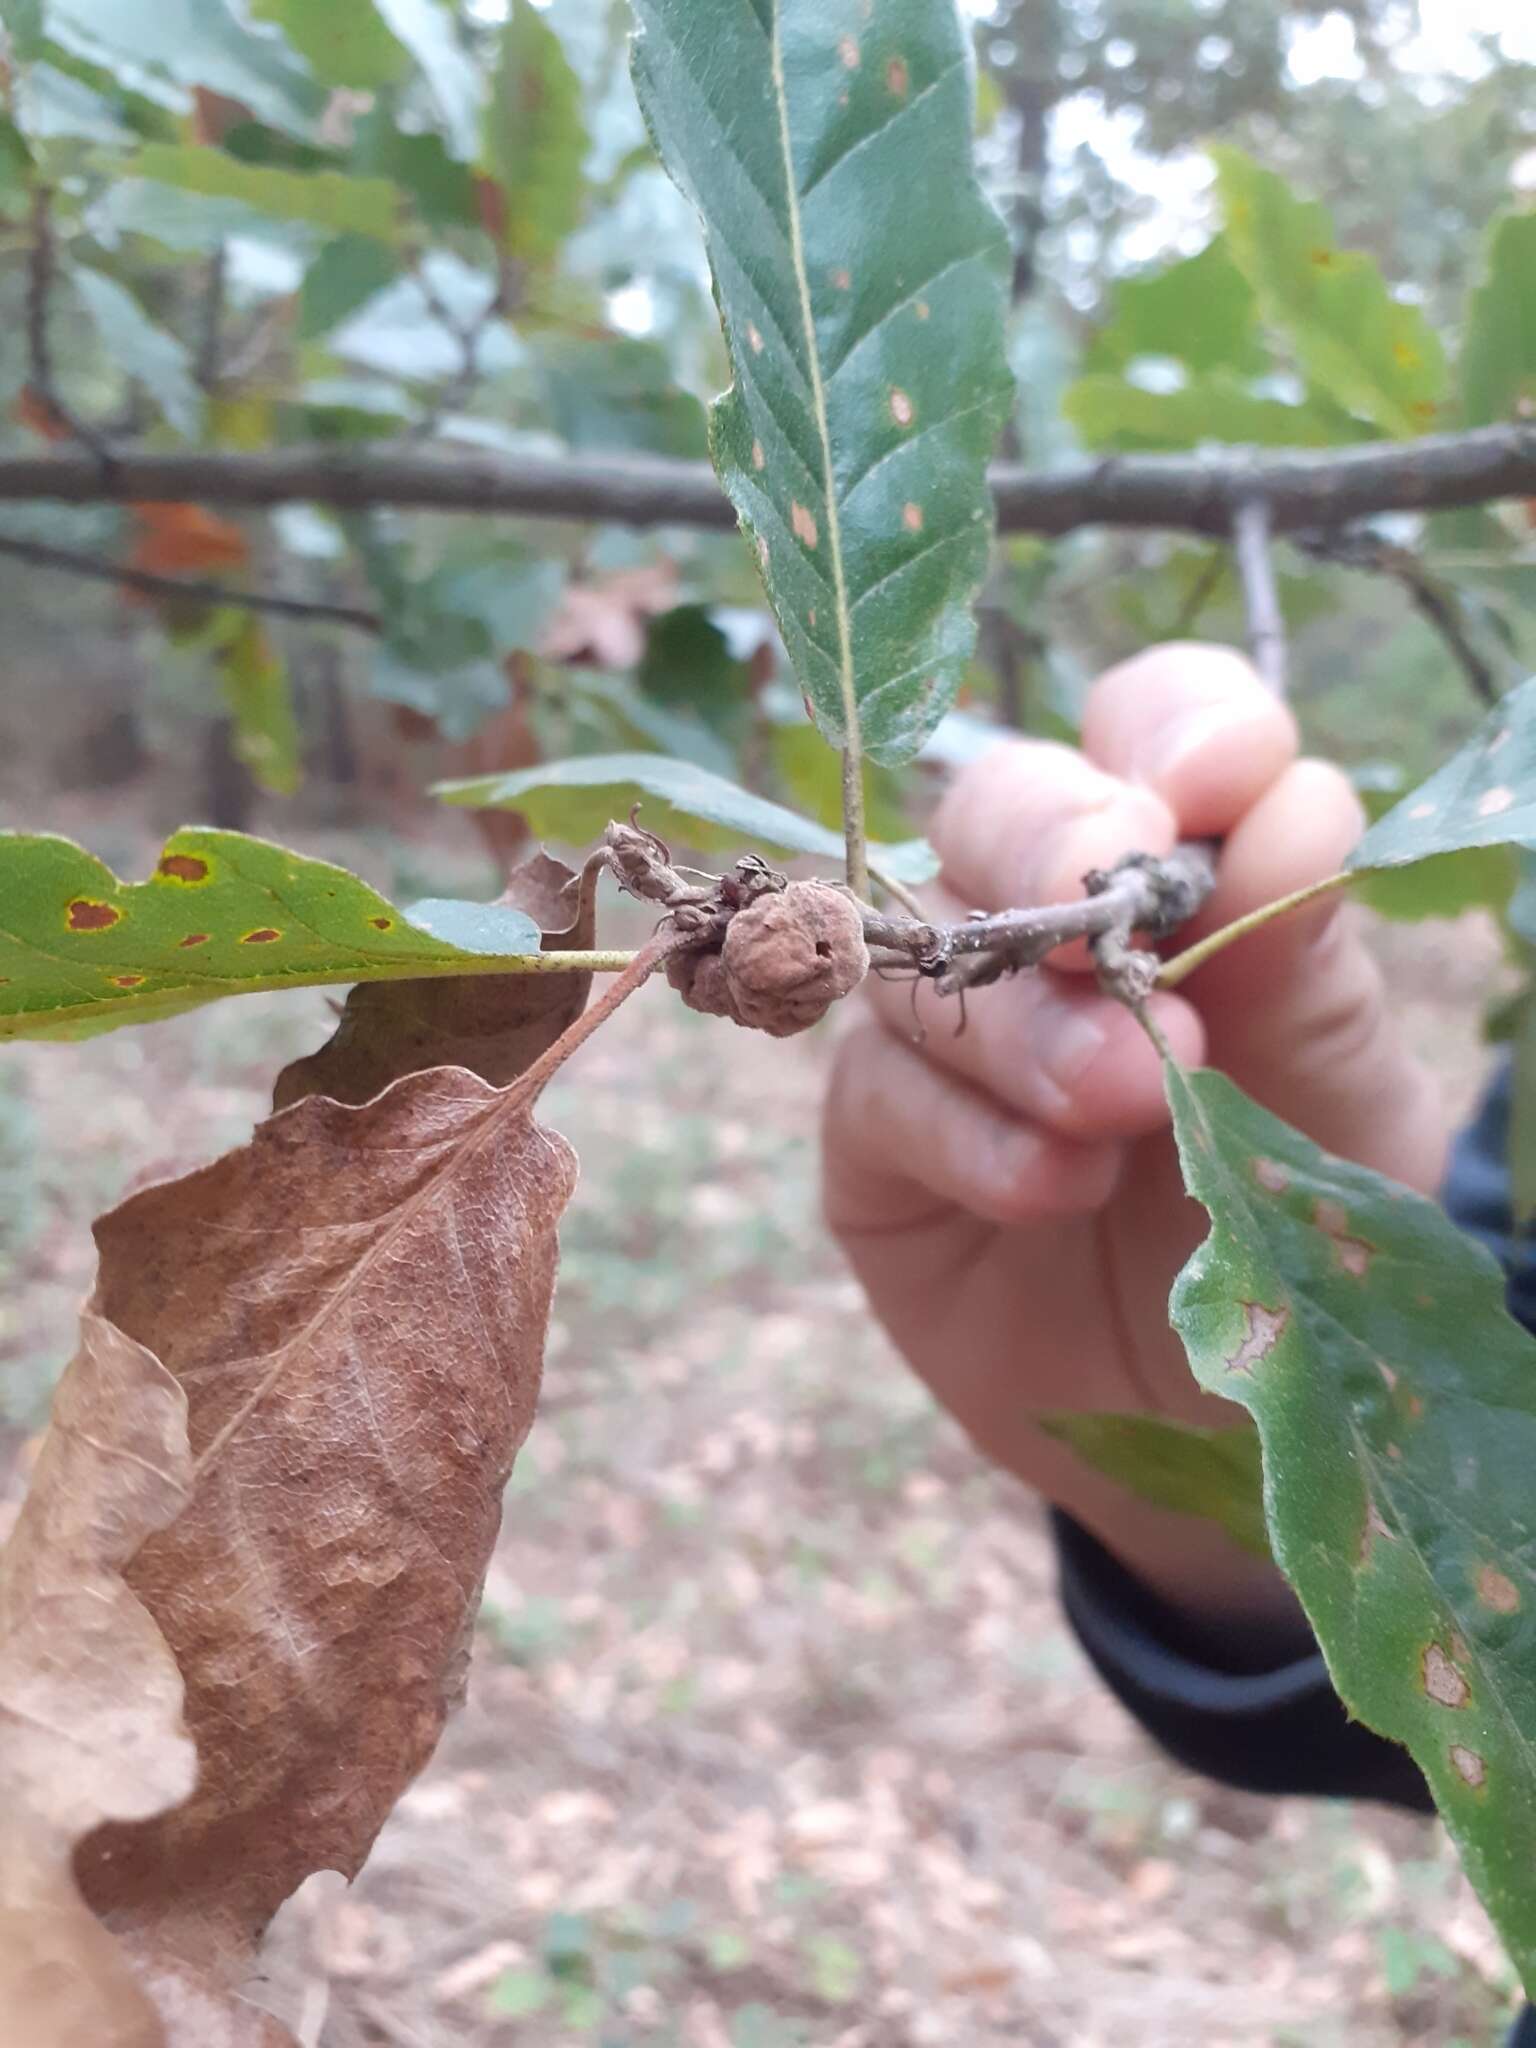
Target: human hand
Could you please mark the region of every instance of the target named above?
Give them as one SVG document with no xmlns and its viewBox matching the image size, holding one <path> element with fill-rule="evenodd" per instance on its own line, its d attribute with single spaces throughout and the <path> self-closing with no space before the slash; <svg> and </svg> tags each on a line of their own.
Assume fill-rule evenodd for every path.
<svg viewBox="0 0 1536 2048">
<path fill-rule="evenodd" d="M 1052 955 L 1051 966 L 969 995 L 963 1034 L 955 1001 L 897 983 L 869 982 L 872 1011 L 840 1044 L 825 1117 L 825 1204 L 832 1227 L 896 1346 L 987 1455 L 1081 1520 L 1168 1600 L 1214 1619 L 1276 1620 L 1293 1612 L 1282 1581 L 1209 1524 L 1154 1508 L 1095 1474 L 1033 1421 L 1048 1410 L 1143 1413 L 1224 1428 L 1239 1424 L 1237 1409 L 1198 1390 L 1166 1314 L 1171 1281 L 1205 1232 L 1205 1215 L 1183 1192 L 1155 1050 L 1130 1012 L 1098 991 L 1081 944 Z M 1295 722 L 1240 657 L 1223 649 L 1180 644 L 1150 651 L 1102 676 L 1087 700 L 1081 752 L 1037 740 L 1002 743 L 957 778 L 931 827 L 944 866 L 933 914 L 948 919 L 1080 896 L 1082 875 L 1133 850 L 1164 854 L 1181 838 L 1221 839 L 1216 892 L 1179 945 L 1337 870 L 1363 828 L 1358 802 L 1338 768 L 1298 757 Z M 1433 1086 L 1402 1043 L 1352 909 L 1332 894 L 1219 952 L 1179 989 L 1153 997 L 1150 1013 L 1181 1063 L 1210 1062 L 1320 1144 L 1428 1193 L 1438 1187 L 1448 1131 Z"/>
</svg>

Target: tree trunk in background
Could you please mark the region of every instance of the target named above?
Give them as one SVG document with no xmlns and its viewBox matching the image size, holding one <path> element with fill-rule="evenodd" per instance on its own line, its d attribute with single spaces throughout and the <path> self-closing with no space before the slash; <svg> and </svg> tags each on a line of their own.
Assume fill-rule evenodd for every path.
<svg viewBox="0 0 1536 2048">
<path fill-rule="evenodd" d="M 322 758 L 328 780 L 337 787 L 350 788 L 358 781 L 359 763 L 351 725 L 350 710 L 341 674 L 342 662 L 340 650 L 333 643 L 324 643 L 313 650 L 312 662 L 321 723 Z"/>
<path fill-rule="evenodd" d="M 204 806 L 209 824 L 220 829 L 249 831 L 254 806 L 255 785 L 247 769 L 233 750 L 234 727 L 231 719 L 219 718 L 209 722 L 205 728 L 203 748 L 203 784 Z"/>
</svg>

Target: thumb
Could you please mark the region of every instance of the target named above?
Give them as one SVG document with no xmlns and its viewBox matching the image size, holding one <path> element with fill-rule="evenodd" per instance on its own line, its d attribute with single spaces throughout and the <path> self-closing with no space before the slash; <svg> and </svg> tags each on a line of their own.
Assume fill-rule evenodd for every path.
<svg viewBox="0 0 1536 2048">
<path fill-rule="evenodd" d="M 1365 945 L 1362 915 L 1340 889 L 1237 940 L 1190 977 L 1184 989 L 1207 1020 L 1211 1059 L 1258 1100 L 1321 1144 L 1429 1194 L 1437 1189 L 1443 1170 L 1449 1125 L 1432 1079 L 1411 1052 L 1389 1005 L 1379 968 Z M 1359 802 L 1342 771 L 1319 761 L 1301 760 L 1285 771 L 1238 823 L 1223 846 L 1216 890 L 1190 939 L 1338 872 L 1364 828 Z"/>
</svg>

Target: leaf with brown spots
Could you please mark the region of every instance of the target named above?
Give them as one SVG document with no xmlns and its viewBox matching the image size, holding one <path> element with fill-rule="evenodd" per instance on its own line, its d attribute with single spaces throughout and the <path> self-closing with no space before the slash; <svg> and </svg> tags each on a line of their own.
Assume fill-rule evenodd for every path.
<svg viewBox="0 0 1536 2048">
<path fill-rule="evenodd" d="M 735 383 L 712 411 L 711 455 L 759 558 L 790 661 L 822 734 L 841 747 L 893 766 L 915 753 L 953 701 L 974 644 L 971 602 L 986 567 L 992 515 L 984 468 L 1013 396 L 1002 346 L 1008 260 L 1003 228 L 981 195 L 972 159 L 974 88 L 965 30 L 952 6 L 909 0 L 761 0 L 728 8 L 686 0 L 635 0 L 634 82 L 666 167 L 701 214 Z"/>
<path fill-rule="evenodd" d="M 538 1091 L 563 1059 L 646 975 L 654 946 L 523 1076 L 500 1090 L 460 1067 L 410 1074 L 361 1107 L 311 1096 L 260 1125 L 249 1144 L 197 1172 L 138 1193 L 98 1222 L 99 1274 L 87 1331 L 139 1373 L 128 1420 L 161 1432 L 124 1471 L 157 1511 L 122 1525 L 123 1584 L 77 1572 L 69 1552 L 41 1586 L 77 1601 L 64 1633 L 50 1617 L 48 1645 L 81 1644 L 82 1700 L 117 1715 L 100 1733 L 134 1735 L 134 1707 L 181 1773 L 138 1787 L 130 1745 L 113 1740 L 94 1776 L 116 1794 L 82 1797 L 74 1869 L 88 1907 L 59 1937 L 86 1954 L 94 1943 L 122 1981 L 127 1958 L 174 2048 L 285 2040 L 245 1991 L 263 1931 L 281 1902 L 314 1870 L 356 1872 L 400 1794 L 427 1760 L 463 1690 L 472 1628 L 512 1461 L 532 1421 L 557 1254 L 556 1224 L 576 1178 L 570 1148 L 532 1121 Z M 100 1402 L 59 1408 L 42 1459 L 90 1458 Z M 10 1694 L 54 1726 L 75 1720 L 72 1685 Z M 23 1725 L 6 1743 L 14 1771 L 37 1749 L 36 1774 L 63 1742 Z M 172 1744 L 184 1687 L 185 1724 L 197 1749 L 197 1786 Z M 110 1644 L 93 1605 L 100 1581 L 123 1612 Z M 24 1510 L 21 1529 L 47 1520 L 46 1492 Z M 149 2048 L 163 2036 L 144 2029 L 121 2042 Z"/>
<path fill-rule="evenodd" d="M 285 1067 L 274 1088 L 274 1107 L 281 1109 L 313 1093 L 351 1104 L 366 1101 L 405 1074 L 436 1066 L 463 1067 L 500 1087 L 533 1062 L 582 1013 L 591 987 L 590 973 L 431 979 L 360 985 L 351 991 L 332 1036 L 318 1051 Z M 594 945 L 597 872 L 579 875 L 541 850 L 513 872 L 500 903 L 532 918 L 542 928 L 545 951 L 588 950 Z"/>
<path fill-rule="evenodd" d="M 1401 800 L 1366 832 L 1347 865 L 1365 876 L 1375 869 L 1403 867 L 1435 857 L 1497 846 L 1536 847 L 1536 677 L 1507 693 L 1470 742 L 1423 784 Z"/>
<path fill-rule="evenodd" d="M 231 994 L 282 988 L 506 972 L 504 962 L 538 953 L 542 942 L 537 922 L 512 905 L 419 905 L 407 914 L 344 869 L 239 833 L 186 829 L 171 836 L 148 880 L 127 884 L 75 843 L 57 836 L 0 833 L 0 1041 L 14 1038 L 77 1039 L 125 1024 L 153 1021 Z"/>
<path fill-rule="evenodd" d="M 1211 1233 L 1177 1281 L 1170 1310 L 1201 1386 L 1244 1405 L 1259 1426 L 1271 1549 L 1307 1611 L 1340 1694 L 1354 1716 L 1408 1747 L 1425 1774 L 1469 1873 L 1529 1987 L 1536 1976 L 1536 1576 L 1531 1474 L 1536 1470 L 1536 1341 L 1507 1314 L 1501 1270 L 1436 1204 L 1322 1151 L 1217 1074 L 1168 1066 L 1166 1079 L 1187 1187 L 1212 1215 Z"/>
</svg>

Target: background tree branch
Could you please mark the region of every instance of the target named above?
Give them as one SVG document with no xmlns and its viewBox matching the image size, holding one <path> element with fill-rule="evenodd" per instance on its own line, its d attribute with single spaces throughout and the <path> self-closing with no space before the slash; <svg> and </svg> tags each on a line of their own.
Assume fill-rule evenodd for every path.
<svg viewBox="0 0 1536 2048">
<path fill-rule="evenodd" d="M 392 444 L 359 449 L 304 447 L 236 453 L 154 453 L 115 450 L 110 471 L 84 449 L 0 457 L 0 502 L 186 501 L 251 506 L 306 501 L 346 509 L 380 506 L 729 530 L 735 517 L 706 463 L 664 459 L 506 457 L 463 445 L 440 454 Z M 1514 423 L 1467 432 L 1317 451 L 1235 451 L 1211 456 L 1114 456 L 1043 471 L 1002 463 L 991 472 L 1001 531 L 1061 535 L 1088 526 L 1165 529 L 1228 538 L 1240 504 L 1262 497 L 1273 534 L 1332 527 L 1375 514 L 1437 510 L 1536 495 L 1536 424 Z"/>
</svg>

